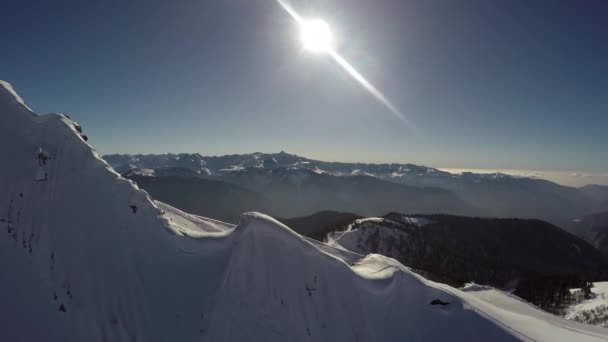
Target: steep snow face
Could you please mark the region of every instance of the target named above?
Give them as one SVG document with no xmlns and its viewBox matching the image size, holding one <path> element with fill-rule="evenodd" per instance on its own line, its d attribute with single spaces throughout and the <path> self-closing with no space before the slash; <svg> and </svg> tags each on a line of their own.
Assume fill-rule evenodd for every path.
<svg viewBox="0 0 608 342">
<path fill-rule="evenodd" d="M 355 262 L 356 255 L 311 243 L 271 218 L 255 213 L 244 214 L 238 226 L 187 214 L 153 200 L 131 182 L 119 176 L 87 145 L 71 120 L 59 114 L 37 116 L 29 110 L 6 83 L 0 83 L 0 155 L 4 161 L 0 175 L 0 239 L 0 334 L 5 341 L 241 341 L 385 341 L 406 340 L 442 341 L 449 340 L 472 341 L 557 340 L 564 335 L 566 340 L 589 341 L 607 340 L 608 336 L 577 326 L 578 332 L 568 327 L 545 324 L 535 313 L 516 315 L 452 288 L 424 280 L 393 260 L 375 254 Z M 450 303 L 445 306 L 428 304 L 435 299 Z M 542 329 L 533 329 L 539 324 L 544 324 Z"/>
</svg>

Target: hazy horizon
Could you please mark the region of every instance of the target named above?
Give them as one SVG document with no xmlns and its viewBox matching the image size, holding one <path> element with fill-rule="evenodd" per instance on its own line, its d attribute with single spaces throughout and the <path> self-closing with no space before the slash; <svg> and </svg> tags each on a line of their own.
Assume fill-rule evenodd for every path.
<svg viewBox="0 0 608 342">
<path fill-rule="evenodd" d="M 552 170 L 529 170 L 507 169 L 494 169 L 490 168 L 486 169 L 472 168 L 448 168 L 438 167 L 438 169 L 452 173 L 470 172 L 477 173 L 502 173 L 514 176 L 526 177 L 544 179 L 563 185 L 574 187 L 581 187 L 587 185 L 608 185 L 608 173 L 593 172 L 589 172 L 577 170 L 564 170 L 560 171 Z"/>
</svg>

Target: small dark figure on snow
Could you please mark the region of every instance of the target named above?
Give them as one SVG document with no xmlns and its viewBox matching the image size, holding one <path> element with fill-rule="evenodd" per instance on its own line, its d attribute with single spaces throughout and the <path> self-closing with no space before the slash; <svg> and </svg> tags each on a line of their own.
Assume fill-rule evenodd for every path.
<svg viewBox="0 0 608 342">
<path fill-rule="evenodd" d="M 41 148 L 39 148 L 38 151 L 38 162 L 40 166 L 42 166 L 46 165 L 47 161 L 48 161 L 49 157 L 46 151 L 45 151 Z"/>
<path fill-rule="evenodd" d="M 440 305 L 444 306 L 450 304 L 449 302 L 445 302 L 439 299 L 433 299 L 430 303 L 430 305 Z"/>
<path fill-rule="evenodd" d="M 594 287 L 593 283 L 591 282 L 586 281 L 583 285 L 582 288 L 584 299 L 591 299 L 593 293 L 591 289 Z"/>
</svg>

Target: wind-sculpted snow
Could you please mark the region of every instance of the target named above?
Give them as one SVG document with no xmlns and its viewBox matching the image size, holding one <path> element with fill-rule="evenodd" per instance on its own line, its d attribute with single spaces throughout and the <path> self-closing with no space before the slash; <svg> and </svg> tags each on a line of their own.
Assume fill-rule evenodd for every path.
<svg viewBox="0 0 608 342">
<path fill-rule="evenodd" d="M 320 246 L 298 235 L 273 219 L 258 213 L 243 214 L 237 226 L 185 213 L 151 199 L 148 194 L 114 172 L 85 141 L 83 133 L 68 117 L 58 114 L 34 115 L 5 82 L 0 87 L 0 155 L 3 159 L 0 182 L 0 341 L 333 341 L 444 341 L 449 340 L 472 341 L 552 340 L 561 334 L 579 341 L 604 341 L 608 335 L 580 333 L 558 326 L 549 326 L 545 329 L 531 329 L 541 321 L 535 314 L 516 316 L 455 289 L 424 280 L 392 259 L 374 255 L 358 260 L 355 254 Z M 434 299 L 448 305 L 428 305 Z"/>
</svg>

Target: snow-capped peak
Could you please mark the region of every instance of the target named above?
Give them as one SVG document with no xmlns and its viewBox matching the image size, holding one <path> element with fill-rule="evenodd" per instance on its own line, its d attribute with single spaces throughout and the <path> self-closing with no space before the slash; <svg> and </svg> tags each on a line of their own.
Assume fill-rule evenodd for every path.
<svg viewBox="0 0 608 342">
<path fill-rule="evenodd" d="M 21 112 L 23 111 L 32 112 L 30 108 L 25 104 L 23 100 L 16 92 L 13 88 L 11 84 L 5 81 L 0 80 L 0 106 L 4 108 L 13 108 L 14 111 Z"/>
</svg>

